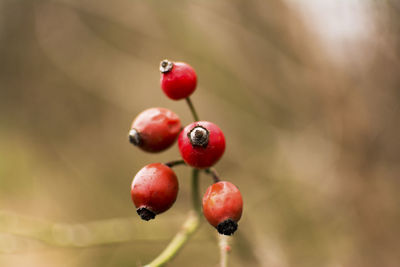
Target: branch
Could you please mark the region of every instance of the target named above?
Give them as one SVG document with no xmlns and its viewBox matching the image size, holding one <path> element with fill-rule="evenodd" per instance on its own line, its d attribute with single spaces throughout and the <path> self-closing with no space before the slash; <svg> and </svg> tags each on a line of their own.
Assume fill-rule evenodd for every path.
<svg viewBox="0 0 400 267">
<path fill-rule="evenodd" d="M 194 233 L 198 229 L 200 221 L 198 216 L 195 212 L 191 211 L 188 217 L 184 223 L 181 230 L 179 231 L 160 255 L 151 262 L 144 267 L 151 267 L 162 266 L 172 259 L 176 255 L 186 242 Z"/>
<path fill-rule="evenodd" d="M 200 224 L 200 217 L 201 209 L 200 204 L 198 182 L 199 170 L 193 168 L 192 173 L 192 197 L 193 211 L 190 212 L 189 216 L 184 223 L 181 230 L 178 232 L 168 245 L 161 253 L 160 255 L 156 257 L 153 261 L 144 266 L 146 267 L 153 267 L 162 266 L 168 262 L 174 257 L 175 257 L 180 250 L 190 237 L 195 233 L 198 228 Z"/>
</svg>

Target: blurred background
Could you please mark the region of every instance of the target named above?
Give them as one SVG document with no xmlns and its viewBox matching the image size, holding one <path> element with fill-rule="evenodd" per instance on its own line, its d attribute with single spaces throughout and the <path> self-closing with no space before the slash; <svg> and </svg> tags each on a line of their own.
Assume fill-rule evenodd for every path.
<svg viewBox="0 0 400 267">
<path fill-rule="evenodd" d="M 199 78 L 198 87 L 192 98 L 202 119 L 213 121 L 221 127 L 227 139 L 227 151 L 216 167 L 223 178 L 235 183 L 242 191 L 245 205 L 230 257 L 230 266 L 306 267 L 313 266 L 339 267 L 400 266 L 399 126 L 400 105 L 400 5 L 398 1 L 342 0 L 278 0 L 164 1 L 114 0 L 0 0 L 0 266 L 134 266 L 148 262 L 162 250 L 180 226 L 190 208 L 190 168 L 176 167 L 181 189 L 177 201 L 171 210 L 148 223 L 140 220 L 130 199 L 130 183 L 135 173 L 146 164 L 179 159 L 179 153 L 176 146 L 160 154 L 148 154 L 128 144 L 127 135 L 132 120 L 142 110 L 155 106 L 167 107 L 178 113 L 184 126 L 192 120 L 185 102 L 166 99 L 159 86 L 158 62 L 164 58 L 187 62 L 195 68 Z M 216 266 L 219 258 L 215 230 L 205 222 L 193 238 L 169 266 Z M 202 176 L 201 189 L 203 193 L 210 182 L 210 177 Z"/>
</svg>

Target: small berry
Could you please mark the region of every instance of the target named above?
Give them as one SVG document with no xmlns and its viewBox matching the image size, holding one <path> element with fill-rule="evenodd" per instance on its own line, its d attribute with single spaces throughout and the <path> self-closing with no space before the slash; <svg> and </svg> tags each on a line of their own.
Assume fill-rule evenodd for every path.
<svg viewBox="0 0 400 267">
<path fill-rule="evenodd" d="M 132 182 L 131 189 L 131 194 L 132 200 L 137 209 L 137 213 L 141 216 L 142 219 L 147 221 L 154 218 L 155 216 L 169 209 L 174 203 L 177 197 L 179 186 L 177 177 L 171 168 L 161 163 L 154 163 L 145 166 L 136 174 Z"/>
<path fill-rule="evenodd" d="M 172 62 L 167 60 L 163 60 L 160 64 L 161 80 L 160 78 L 161 87 L 166 95 L 170 98 L 174 100 L 178 100 L 189 97 L 194 91 L 196 87 L 197 83 L 197 76 L 194 70 L 191 66 L 186 63 L 182 62 Z"/>
<path fill-rule="evenodd" d="M 173 112 L 164 108 L 150 108 L 140 113 L 133 121 L 129 135 L 129 141 L 133 144 L 148 152 L 159 152 L 164 150 L 171 146 L 175 141 L 182 127 L 179 117 Z"/>
<path fill-rule="evenodd" d="M 210 167 L 216 163 L 220 159 L 224 152 L 225 148 L 225 137 L 219 127 L 213 123 L 205 121 L 198 121 L 200 122 L 195 122 L 185 127 L 178 137 L 178 145 L 182 157 L 185 162 L 192 167 L 201 169 Z"/>
<path fill-rule="evenodd" d="M 209 186 L 203 198 L 202 202 L 203 208 L 203 212 L 206 218 L 211 225 L 217 228 L 218 232 L 225 235 L 232 235 L 236 231 L 238 226 L 237 223 L 240 220 L 242 213 L 243 202 L 241 194 L 239 190 L 236 186 L 229 182 L 225 181 L 221 181 Z"/>
</svg>

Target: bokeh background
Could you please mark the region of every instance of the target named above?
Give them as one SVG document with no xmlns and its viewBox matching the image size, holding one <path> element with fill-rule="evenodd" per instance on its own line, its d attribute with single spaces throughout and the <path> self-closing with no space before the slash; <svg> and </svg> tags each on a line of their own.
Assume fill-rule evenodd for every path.
<svg viewBox="0 0 400 267">
<path fill-rule="evenodd" d="M 147 223 L 139 219 L 131 202 L 129 191 L 132 177 L 145 164 L 179 159 L 179 153 L 176 147 L 160 154 L 147 154 L 131 146 L 126 139 L 132 119 L 144 109 L 155 106 L 170 108 L 180 115 L 183 125 L 193 120 L 184 101 L 177 102 L 167 99 L 160 90 L 158 64 L 164 58 L 188 62 L 196 69 L 200 84 L 192 98 L 202 119 L 213 121 L 224 130 L 227 141 L 227 151 L 216 167 L 223 178 L 233 182 L 241 189 L 245 203 L 244 213 L 230 255 L 230 266 L 306 267 L 313 266 L 339 267 L 400 266 L 399 126 L 400 76 L 400 5 L 398 1 L 316 0 L 145 1 L 133 0 L 0 0 L 0 266 L 134 266 L 148 262 L 160 252 L 179 228 L 190 207 L 190 169 L 177 166 L 181 189 L 177 202 L 170 211 Z M 169 266 L 216 266 L 219 258 L 215 232 L 205 221 L 200 230 Z M 211 179 L 204 175 L 200 181 L 203 192 Z"/>
</svg>

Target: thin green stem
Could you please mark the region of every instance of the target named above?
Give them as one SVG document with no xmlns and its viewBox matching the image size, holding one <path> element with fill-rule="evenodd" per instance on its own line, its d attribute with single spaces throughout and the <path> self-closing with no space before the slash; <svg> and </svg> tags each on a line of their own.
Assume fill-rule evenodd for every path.
<svg viewBox="0 0 400 267">
<path fill-rule="evenodd" d="M 191 211 L 188 217 L 185 221 L 181 229 L 175 236 L 161 254 L 151 262 L 144 267 L 151 267 L 162 266 L 172 259 L 176 255 L 186 242 L 194 233 L 198 229 L 200 221 L 199 220 L 199 216 L 193 211 Z"/>
<path fill-rule="evenodd" d="M 216 183 L 220 181 L 219 175 L 218 174 L 216 170 L 214 169 L 216 168 L 209 168 L 204 170 L 206 174 L 208 174 L 212 176 L 214 183 Z"/>
<path fill-rule="evenodd" d="M 200 215 L 201 209 L 200 205 L 199 190 L 198 182 L 199 170 L 193 168 L 192 173 L 192 184 L 191 182 L 192 197 L 193 211 L 191 211 L 188 217 L 185 221 L 181 229 L 175 236 L 164 250 L 151 262 L 144 267 L 155 267 L 162 266 L 168 262 L 175 257 L 180 250 L 188 240 L 197 230 L 200 224 Z"/>
<path fill-rule="evenodd" d="M 192 186 L 191 184 L 192 190 L 192 202 L 193 208 L 196 212 L 199 217 L 201 214 L 201 207 L 199 189 L 199 170 L 197 169 L 192 169 Z"/>
<path fill-rule="evenodd" d="M 174 160 L 176 161 L 171 161 L 164 164 L 171 168 L 178 165 L 185 165 L 187 164 L 183 161 L 185 160 Z"/>
<path fill-rule="evenodd" d="M 199 121 L 200 120 L 198 115 L 190 98 L 191 97 L 187 97 L 186 100 L 187 103 L 189 107 L 195 121 Z"/>
</svg>

